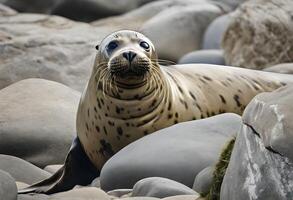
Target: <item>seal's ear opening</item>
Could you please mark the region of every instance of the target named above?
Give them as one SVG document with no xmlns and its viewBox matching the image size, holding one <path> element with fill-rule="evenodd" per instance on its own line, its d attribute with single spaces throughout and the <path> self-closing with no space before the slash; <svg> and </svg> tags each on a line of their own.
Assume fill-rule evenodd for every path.
<svg viewBox="0 0 293 200">
<path fill-rule="evenodd" d="M 99 50 L 99 45 L 97 45 L 95 46 L 96 50 Z"/>
</svg>

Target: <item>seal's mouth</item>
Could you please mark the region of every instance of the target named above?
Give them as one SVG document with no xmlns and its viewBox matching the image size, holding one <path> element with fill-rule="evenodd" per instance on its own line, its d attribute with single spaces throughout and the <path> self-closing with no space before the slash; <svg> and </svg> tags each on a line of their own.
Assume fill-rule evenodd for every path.
<svg viewBox="0 0 293 200">
<path fill-rule="evenodd" d="M 149 69 L 150 68 L 135 68 L 137 69 L 131 68 L 127 68 L 129 69 L 121 70 L 111 70 L 111 74 L 117 77 L 128 79 L 131 78 L 142 78 L 148 73 Z"/>
</svg>

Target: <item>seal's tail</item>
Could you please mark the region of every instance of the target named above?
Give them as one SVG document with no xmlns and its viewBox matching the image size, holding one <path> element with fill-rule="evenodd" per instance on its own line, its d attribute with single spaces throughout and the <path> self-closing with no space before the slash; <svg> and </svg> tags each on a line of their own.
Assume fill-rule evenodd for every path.
<svg viewBox="0 0 293 200">
<path fill-rule="evenodd" d="M 91 183 L 93 179 L 99 176 L 100 172 L 96 168 L 90 161 L 84 151 L 82 147 L 78 138 L 76 138 L 73 143 L 69 152 L 66 158 L 64 166 L 61 168 L 53 175 L 49 178 L 30 186 L 27 188 L 18 191 L 18 194 L 36 193 L 40 193 L 49 194 L 60 192 L 72 189 L 76 185 L 87 185 Z"/>
</svg>

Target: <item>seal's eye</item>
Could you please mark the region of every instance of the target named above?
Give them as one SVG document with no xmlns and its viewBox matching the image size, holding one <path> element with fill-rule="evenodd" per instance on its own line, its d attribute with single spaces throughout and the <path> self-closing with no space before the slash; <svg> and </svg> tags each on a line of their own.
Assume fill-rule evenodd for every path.
<svg viewBox="0 0 293 200">
<path fill-rule="evenodd" d="M 141 43 L 140 41 L 140 46 L 145 49 L 149 49 L 150 47 L 148 43 L 144 41 L 142 41 Z"/>
<path fill-rule="evenodd" d="M 112 41 L 108 44 L 107 49 L 107 50 L 112 51 L 118 47 L 118 43 L 114 41 Z"/>
</svg>

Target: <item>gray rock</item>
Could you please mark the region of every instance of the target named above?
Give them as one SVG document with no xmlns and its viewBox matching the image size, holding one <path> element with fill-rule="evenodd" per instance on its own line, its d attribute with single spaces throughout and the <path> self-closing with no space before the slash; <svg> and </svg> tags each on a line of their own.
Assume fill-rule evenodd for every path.
<svg viewBox="0 0 293 200">
<path fill-rule="evenodd" d="M 210 166 L 204 169 L 200 172 L 199 172 L 195 178 L 195 180 L 192 189 L 201 194 L 205 194 L 209 192 L 207 191 L 210 191 L 211 186 L 213 178 L 214 167 L 212 166 Z"/>
<path fill-rule="evenodd" d="M 142 32 L 147 36 L 154 42 L 157 51 L 160 58 L 169 60 L 176 61 L 185 54 L 192 51 L 200 49 L 204 32 L 207 27 L 211 21 L 225 12 L 218 6 L 207 1 L 197 0 L 194 3 L 188 6 L 174 6 L 161 12 L 143 24 L 141 28 Z"/>
<path fill-rule="evenodd" d="M 203 200 L 205 199 L 201 199 L 201 197 L 197 194 L 195 195 L 180 195 L 174 196 L 163 198 L 163 200 Z"/>
<path fill-rule="evenodd" d="M 6 5 L 1 4 L 1 0 L 0 2 L 0 16 L 4 16 L 15 15 L 17 12 L 9 7 L 5 6 Z"/>
<path fill-rule="evenodd" d="M 221 44 L 222 38 L 230 23 L 232 18 L 231 14 L 227 14 L 216 18 L 208 27 L 206 31 L 205 32 L 203 40 L 203 49 L 221 49 Z"/>
<path fill-rule="evenodd" d="M 233 14 L 233 18 L 223 37 L 222 44 L 224 51 L 225 60 L 227 65 L 255 69 L 262 69 L 281 63 L 293 62 L 293 37 L 291 37 L 293 33 L 292 24 L 292 19 L 293 1 L 289 0 L 254 0 L 252 1 L 248 1 L 240 6 Z"/>
<path fill-rule="evenodd" d="M 223 114 L 211 118 L 182 123 L 156 132 L 148 136 L 142 138 L 132 143 L 124 148 L 112 157 L 103 167 L 100 178 L 101 182 L 101 187 L 106 190 L 110 190 L 122 188 L 132 188 L 135 183 L 140 180 L 147 177 L 163 177 L 168 178 L 192 187 L 195 177 L 202 169 L 215 163 L 219 156 L 223 145 L 234 136 L 239 128 L 241 121 L 240 117 L 235 114 Z"/>
<path fill-rule="evenodd" d="M 245 110 L 243 117 L 243 122 L 247 124 L 253 128 L 260 136 L 265 146 L 277 152 L 293 161 L 293 154 L 292 150 L 293 142 L 293 123 L 292 125 L 293 117 L 293 87 L 288 85 L 287 87 L 283 87 L 270 93 L 263 93 L 256 96 L 249 104 Z"/>
<path fill-rule="evenodd" d="M 292 199 L 293 195 L 293 176 L 292 172 L 293 168 L 293 156 L 292 152 L 293 138 L 293 128 L 292 124 L 293 114 L 292 112 L 293 108 L 292 104 L 293 100 L 293 86 L 289 87 L 284 87 L 270 93 L 263 93 L 256 96 L 245 109 L 243 116 L 243 124 L 240 132 L 237 137 L 229 165 L 225 175 L 221 190 L 221 199 L 230 200 L 238 199 L 241 200 L 251 199 L 266 200 L 279 200 Z"/>
<path fill-rule="evenodd" d="M 130 196 L 133 190 L 131 189 L 115 189 L 117 190 L 112 190 L 107 192 L 108 195 L 116 197 L 120 197 L 125 196 L 125 195 Z"/>
<path fill-rule="evenodd" d="M 169 179 L 157 177 L 149 177 L 151 178 L 146 178 L 139 181 L 134 185 L 133 189 L 132 196 L 141 196 L 152 197 L 163 198 L 171 196 L 180 195 L 193 195 L 197 194 L 196 192 L 184 185 L 175 181 Z"/>
<path fill-rule="evenodd" d="M 32 184 L 48 178 L 51 174 L 33 165 L 32 164 L 21 159 L 16 157 L 5 155 L 1 155 L 0 153 L 0 169 L 9 173 L 16 181 L 23 182 L 28 184 Z"/>
<path fill-rule="evenodd" d="M 225 65 L 225 61 L 224 59 L 222 50 L 199 50 L 197 51 L 191 52 L 183 56 L 178 62 L 180 64 L 201 63 L 208 64 Z"/>
<path fill-rule="evenodd" d="M 26 14 L 21 13 L 10 16 L 5 16 L 0 18 L 0 44 L 1 50 L 0 59 L 1 63 L 0 68 L 0 89 L 20 80 L 31 78 L 41 78 L 51 80 L 62 83 L 76 90 L 82 91 L 91 72 L 96 51 L 94 47 L 102 40 L 104 36 L 111 32 L 111 26 L 107 29 L 96 28 L 84 23 L 77 23 L 61 17 L 36 14 Z"/>
<path fill-rule="evenodd" d="M 91 200 L 95 199 L 100 200 L 111 200 L 110 196 L 106 194 L 103 190 L 93 187 L 81 187 L 83 188 L 79 188 L 71 190 L 64 192 L 57 193 L 52 195 L 50 195 L 50 199 L 57 200 L 73 200 L 71 199 L 78 200 Z"/>
<path fill-rule="evenodd" d="M 264 71 L 273 72 L 280 73 L 289 74 L 293 74 L 293 63 L 284 63 L 280 64 L 270 67 L 264 69 Z"/>
<path fill-rule="evenodd" d="M 231 158 L 221 188 L 220 199 L 229 200 L 245 200 L 249 199 L 258 200 L 288 200 L 293 198 L 293 190 L 292 186 L 293 182 L 293 176 L 292 172 L 293 168 L 293 163 L 288 158 L 273 152 L 266 149 L 261 138 L 247 125 L 243 124 L 242 128 L 237 137 Z"/>
<path fill-rule="evenodd" d="M 91 187 L 95 187 L 100 188 L 100 178 L 98 177 L 94 179 L 90 185 Z"/>
<path fill-rule="evenodd" d="M 16 200 L 17 198 L 17 188 L 15 182 L 11 176 L 7 173 L 1 170 L 0 171 L 0 200 Z"/>
<path fill-rule="evenodd" d="M 69 88 L 59 83 L 40 79 L 28 79 L 16 83 L 0 90 L 0 152 L 3 154 L 12 155 L 28 161 L 42 168 L 50 164 L 62 164 L 69 149 L 76 132 L 75 122 L 80 93 Z"/>
<path fill-rule="evenodd" d="M 106 0 L 108 1 L 102 0 L 48 0 L 44 1 L 34 0 L 2 0 L 2 2 L 11 7 L 21 12 L 27 12 L 53 14 L 80 21 L 90 21 L 114 15 L 122 14 L 138 7 L 144 4 L 156 0 Z"/>
<path fill-rule="evenodd" d="M 222 3 L 232 8 L 233 9 L 237 8 L 239 6 L 243 3 L 247 1 L 248 0 L 211 0 L 214 1 L 218 3 Z"/>
</svg>

